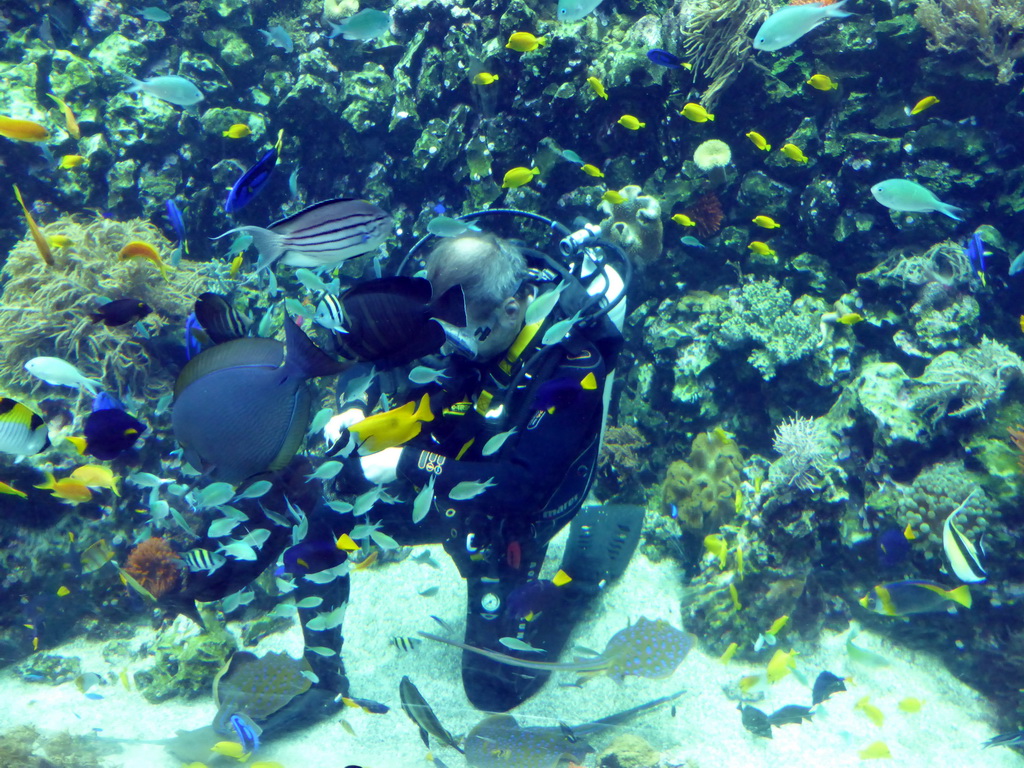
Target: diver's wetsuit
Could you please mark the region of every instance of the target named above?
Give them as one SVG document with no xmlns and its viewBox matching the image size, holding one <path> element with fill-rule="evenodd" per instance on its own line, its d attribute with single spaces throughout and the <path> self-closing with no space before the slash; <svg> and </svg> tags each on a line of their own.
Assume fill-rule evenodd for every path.
<svg viewBox="0 0 1024 768">
<path fill-rule="evenodd" d="M 487 367 L 459 358 L 448 358 L 443 384 L 404 392 L 401 399 L 418 400 L 424 392 L 430 394 L 434 420 L 423 424 L 423 432 L 405 445 L 397 468 L 398 480 L 387 489 L 407 503 L 398 505 L 377 504 L 368 515 L 402 545 L 442 542 L 468 583 L 466 642 L 512 654 L 497 638 L 516 636 L 556 658 L 595 587 L 581 579 L 558 591 L 560 605 L 550 606 L 530 623 L 506 610 L 505 602 L 512 591 L 537 577 L 551 538 L 576 515 L 590 487 L 599 450 L 605 382 L 621 344 L 621 336 L 605 317 L 594 332 L 573 332 L 559 343 L 544 347 L 539 343 L 545 328 L 526 328 L 499 363 Z M 549 673 L 514 669 L 467 652 L 462 665 L 467 695 L 477 707 L 505 712 L 540 688 Z M 311 582 L 296 573 L 297 599 L 314 594 L 324 599 L 315 612 L 300 612 L 307 647 L 331 648 L 338 653 L 329 657 L 305 653 L 326 691 L 348 692 L 341 659 L 342 627 L 317 632 L 306 625 L 308 618 L 342 607 L 348 596 L 348 576 L 341 576 L 323 585 Z M 211 577 L 191 573 L 187 598 L 216 600 L 245 586 L 289 545 L 286 529 L 277 527 L 255 562 L 229 561 Z M 308 512 L 310 529 L 302 544 L 327 544 L 309 572 L 321 571 L 344 559 L 332 541 L 356 520 L 332 512 L 321 499 L 301 506 Z M 425 519 L 413 525 L 408 501 L 433 477 L 435 498 Z M 489 487 L 471 499 L 451 500 L 448 493 L 461 482 L 486 483 Z M 485 457 L 482 450 L 492 435 L 515 429 L 497 452 Z M 196 545 L 215 549 L 218 542 L 205 539 Z M 290 472 L 295 479 L 306 474 L 304 469 Z M 525 363 L 528 375 L 515 376 Z"/>
</svg>

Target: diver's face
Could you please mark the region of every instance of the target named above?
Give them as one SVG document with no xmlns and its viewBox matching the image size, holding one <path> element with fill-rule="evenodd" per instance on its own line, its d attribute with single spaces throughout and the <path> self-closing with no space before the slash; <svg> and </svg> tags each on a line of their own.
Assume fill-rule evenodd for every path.
<svg viewBox="0 0 1024 768">
<path fill-rule="evenodd" d="M 514 298 L 508 298 L 491 313 L 480 315 L 467 306 L 467 331 L 477 343 L 477 354 L 475 359 L 482 362 L 490 361 L 506 351 L 511 345 L 523 327 L 525 308 L 521 302 Z"/>
</svg>

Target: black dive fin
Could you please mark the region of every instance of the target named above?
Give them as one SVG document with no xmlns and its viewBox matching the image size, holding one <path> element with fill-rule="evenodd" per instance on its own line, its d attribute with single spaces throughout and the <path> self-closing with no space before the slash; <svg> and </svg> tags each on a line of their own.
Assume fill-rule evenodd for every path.
<svg viewBox="0 0 1024 768">
<path fill-rule="evenodd" d="M 623 574 L 639 542 L 645 511 L 644 506 L 621 504 L 583 506 L 572 522 L 561 565 L 561 569 L 571 576 L 576 586 L 596 591 L 603 587 L 604 583 L 618 578 Z"/>
</svg>

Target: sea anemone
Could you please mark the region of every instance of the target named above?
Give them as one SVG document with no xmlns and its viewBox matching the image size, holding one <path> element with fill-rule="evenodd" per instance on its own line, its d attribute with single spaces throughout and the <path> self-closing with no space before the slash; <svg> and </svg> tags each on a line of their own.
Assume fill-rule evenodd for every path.
<svg viewBox="0 0 1024 768">
<path fill-rule="evenodd" d="M 694 152 L 693 159 L 699 169 L 709 174 L 713 186 L 720 186 L 726 182 L 725 169 L 731 162 L 731 150 L 728 144 L 720 140 L 712 139 L 700 144 Z"/>
<path fill-rule="evenodd" d="M 162 538 L 152 537 L 138 544 L 130 553 L 124 570 L 135 579 L 157 599 L 174 589 L 178 584 L 180 573 L 178 564 L 179 556 Z"/>
<path fill-rule="evenodd" d="M 694 205 L 683 212 L 694 221 L 698 235 L 705 238 L 717 233 L 721 227 L 724 216 L 720 201 L 714 192 L 708 192 L 700 197 Z"/>
</svg>

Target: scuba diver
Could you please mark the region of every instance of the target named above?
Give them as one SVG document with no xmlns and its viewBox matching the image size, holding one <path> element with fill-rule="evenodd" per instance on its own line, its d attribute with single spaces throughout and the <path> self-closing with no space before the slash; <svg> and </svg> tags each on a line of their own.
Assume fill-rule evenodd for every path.
<svg viewBox="0 0 1024 768">
<path fill-rule="evenodd" d="M 317 682 L 263 727 L 266 732 L 303 724 L 334 710 L 349 690 L 342 659 L 342 618 L 348 597 L 347 553 L 336 541 L 356 524 L 353 515 L 339 516 L 329 505 L 379 487 L 387 491 L 367 515 L 401 545 L 442 543 L 468 584 L 465 644 L 521 656 L 498 641 L 515 637 L 555 661 L 594 596 L 624 571 L 639 539 L 643 508 L 629 505 L 585 505 L 594 477 L 621 341 L 630 264 L 620 249 L 601 239 L 595 227 L 574 232 L 544 217 L 517 211 L 493 210 L 462 216 L 515 215 L 541 221 L 560 234 L 561 259 L 479 230 L 443 240 L 424 258 L 426 276 L 435 297 L 449 296 L 458 285 L 464 297 L 465 327 L 443 323 L 448 339 L 437 356 L 417 358 L 420 368 L 442 372 L 425 384 L 412 383 L 405 367 L 378 372 L 367 402 L 348 403 L 324 431 L 336 439 L 326 458 L 345 458 L 329 494 L 305 479 L 316 468 L 301 455 L 275 477 L 274 489 L 262 498 L 235 503 L 249 514 L 249 528 L 266 527 L 271 533 L 254 560 L 227 560 L 214 570 L 192 571 L 176 599 L 181 610 L 194 613 L 193 601 L 217 600 L 242 588 L 281 557 L 280 575 L 292 577 L 295 599 L 320 598 L 316 611 L 300 610 L 308 663 Z M 466 651 L 462 660 L 466 695 L 477 708 L 497 712 L 512 709 L 540 689 L 550 672 L 513 668 Z M 539 579 L 552 537 L 572 522 L 557 579 Z M 360 340 L 340 328 L 332 332 L 340 352 Z M 366 417 L 384 392 L 399 408 Z M 193 545 L 198 552 L 216 549 L 218 541 L 207 535 Z M 401 274 L 428 238 L 415 244 L 396 272 Z M 295 529 L 285 527 L 284 511 L 294 516 Z M 414 497 L 419 511 L 414 523 L 409 507 Z"/>
</svg>

